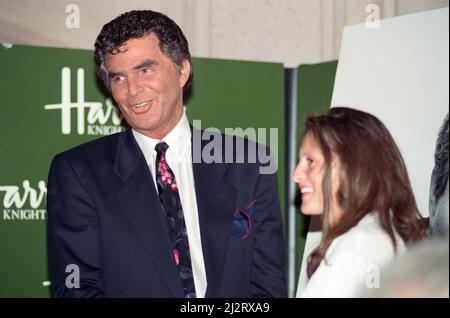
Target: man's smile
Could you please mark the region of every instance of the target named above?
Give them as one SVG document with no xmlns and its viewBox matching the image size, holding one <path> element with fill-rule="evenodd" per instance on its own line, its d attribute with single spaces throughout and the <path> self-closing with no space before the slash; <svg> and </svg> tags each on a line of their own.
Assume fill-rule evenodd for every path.
<svg viewBox="0 0 450 318">
<path fill-rule="evenodd" d="M 150 108 L 152 100 L 147 100 L 139 103 L 133 104 L 132 103 L 129 107 L 134 113 L 139 114 L 147 112 Z"/>
</svg>

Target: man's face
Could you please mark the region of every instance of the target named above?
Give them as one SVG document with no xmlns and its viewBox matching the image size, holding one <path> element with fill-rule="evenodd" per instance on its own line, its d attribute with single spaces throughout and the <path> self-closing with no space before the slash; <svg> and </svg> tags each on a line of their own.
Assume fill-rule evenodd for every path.
<svg viewBox="0 0 450 318">
<path fill-rule="evenodd" d="M 183 88 L 189 76 L 190 64 L 186 59 L 179 73 L 174 63 L 165 55 L 161 51 L 159 47 L 159 41 L 153 33 L 138 39 L 130 39 L 120 47 L 119 53 L 106 55 L 106 64 L 112 95 L 129 125 L 144 135 L 157 139 L 162 139 L 174 128 L 183 115 Z"/>
</svg>

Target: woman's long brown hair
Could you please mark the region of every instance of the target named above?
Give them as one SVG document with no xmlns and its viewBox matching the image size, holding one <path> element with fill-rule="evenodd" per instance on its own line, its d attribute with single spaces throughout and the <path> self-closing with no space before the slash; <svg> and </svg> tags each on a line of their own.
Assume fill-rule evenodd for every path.
<svg viewBox="0 0 450 318">
<path fill-rule="evenodd" d="M 374 212 L 378 214 L 381 226 L 391 239 L 395 249 L 397 245 L 394 233 L 394 228 L 406 244 L 421 239 L 426 231 L 426 225 L 418 210 L 404 161 L 400 152 L 391 135 L 383 123 L 374 116 L 363 111 L 342 107 L 336 107 L 329 110 L 327 114 L 307 118 L 305 125 L 305 136 L 310 135 L 320 148 L 325 160 L 324 175 L 322 185 L 324 207 L 323 208 L 323 237 L 321 243 L 310 255 L 308 259 L 307 272 L 308 277 L 312 276 L 325 256 L 327 250 L 334 239 L 351 229 L 367 214 Z M 331 225 L 329 221 L 332 198 L 331 179 L 331 164 L 333 156 L 337 156 L 340 164 L 339 179 L 339 188 L 337 192 L 337 203 L 343 213 L 342 217 L 336 223 Z"/>
</svg>

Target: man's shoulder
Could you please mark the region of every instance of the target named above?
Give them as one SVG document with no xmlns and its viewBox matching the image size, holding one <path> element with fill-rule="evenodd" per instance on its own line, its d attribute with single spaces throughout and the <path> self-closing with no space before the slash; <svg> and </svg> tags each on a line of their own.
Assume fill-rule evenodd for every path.
<svg viewBox="0 0 450 318">
<path fill-rule="evenodd" d="M 110 135 L 106 136 L 90 141 L 84 143 L 64 151 L 56 155 L 55 158 L 75 159 L 92 158 L 98 158 L 107 153 L 115 152 L 119 138 L 128 132 L 120 132 Z"/>
</svg>

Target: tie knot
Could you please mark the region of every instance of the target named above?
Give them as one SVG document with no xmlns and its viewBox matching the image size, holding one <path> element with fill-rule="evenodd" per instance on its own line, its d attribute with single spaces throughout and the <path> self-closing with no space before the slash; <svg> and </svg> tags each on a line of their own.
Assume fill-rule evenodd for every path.
<svg viewBox="0 0 450 318">
<path fill-rule="evenodd" d="M 166 144 L 168 143 L 163 142 L 159 142 L 155 147 L 155 149 L 158 155 L 159 154 L 164 154 L 167 150 L 170 147 Z"/>
</svg>

